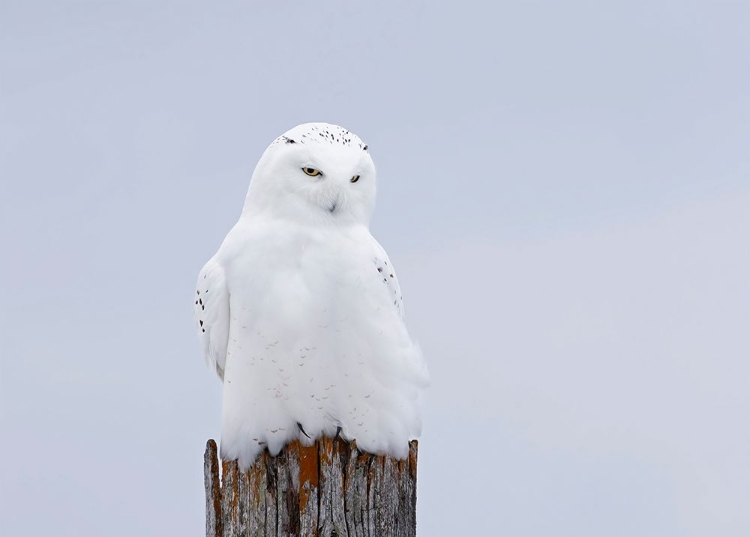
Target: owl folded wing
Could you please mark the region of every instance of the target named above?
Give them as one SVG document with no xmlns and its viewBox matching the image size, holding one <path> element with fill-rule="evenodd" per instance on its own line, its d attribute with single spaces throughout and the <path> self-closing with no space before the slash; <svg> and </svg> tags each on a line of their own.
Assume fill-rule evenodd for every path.
<svg viewBox="0 0 750 537">
<path fill-rule="evenodd" d="M 194 297 L 194 317 L 205 360 L 211 366 L 215 367 L 218 376 L 223 380 L 226 359 L 230 319 L 229 294 L 226 285 L 224 271 L 214 257 L 206 263 L 200 272 Z"/>
<path fill-rule="evenodd" d="M 392 302 L 393 307 L 398 313 L 403 321 L 405 316 L 401 289 L 394 268 L 386 252 L 376 239 L 371 238 L 371 248 L 378 279 L 382 281 L 384 292 L 389 303 Z"/>
</svg>

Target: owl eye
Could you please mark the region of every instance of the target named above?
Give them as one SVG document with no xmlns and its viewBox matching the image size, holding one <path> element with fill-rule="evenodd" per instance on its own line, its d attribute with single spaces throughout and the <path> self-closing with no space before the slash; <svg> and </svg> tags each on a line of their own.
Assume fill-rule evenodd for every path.
<svg viewBox="0 0 750 537">
<path fill-rule="evenodd" d="M 359 180 L 360 176 L 361 175 L 356 175 L 352 177 L 350 181 L 351 183 L 355 183 Z"/>
<path fill-rule="evenodd" d="M 305 174 L 309 176 L 314 177 L 322 175 L 322 173 L 318 170 L 314 168 L 308 167 L 303 167 L 302 169 Z"/>
</svg>

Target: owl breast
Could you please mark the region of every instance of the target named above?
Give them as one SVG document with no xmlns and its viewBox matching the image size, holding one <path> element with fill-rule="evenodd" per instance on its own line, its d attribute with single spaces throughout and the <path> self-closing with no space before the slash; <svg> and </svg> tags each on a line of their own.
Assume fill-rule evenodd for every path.
<svg viewBox="0 0 750 537">
<path fill-rule="evenodd" d="M 261 233 L 242 232 L 242 240 L 232 245 L 231 263 L 227 265 L 230 302 L 230 327 L 225 374 L 223 439 L 238 437 L 236 445 L 244 445 L 238 438 L 251 430 L 257 450 L 267 446 L 273 453 L 299 434 L 299 423 L 309 437 L 335 434 L 338 429 L 379 451 L 389 450 L 391 440 L 408 436 L 408 428 L 397 415 L 412 406 L 416 415 L 406 421 L 418 421 L 416 407 L 403 389 L 420 374 L 411 364 L 421 364 L 421 355 L 410 339 L 400 314 L 400 292 L 387 262 L 366 228 L 346 230 L 307 230 L 284 224 Z M 379 424 L 390 424 L 390 431 L 381 431 Z"/>
</svg>

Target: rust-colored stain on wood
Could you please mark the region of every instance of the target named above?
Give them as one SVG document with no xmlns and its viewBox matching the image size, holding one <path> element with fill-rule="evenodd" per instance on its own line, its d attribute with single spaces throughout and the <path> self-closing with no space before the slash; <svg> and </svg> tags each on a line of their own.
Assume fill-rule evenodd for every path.
<svg viewBox="0 0 750 537">
<path fill-rule="evenodd" d="M 416 480 L 417 472 L 417 465 L 418 445 L 418 441 L 414 440 L 410 443 L 409 458 L 409 466 L 411 477 L 412 479 Z"/>
<path fill-rule="evenodd" d="M 299 454 L 299 472 L 300 494 L 299 498 L 300 506 L 300 510 L 304 510 L 308 502 L 311 490 L 318 488 L 319 480 L 318 449 L 316 445 L 308 446 L 304 446 L 300 444 L 298 448 Z"/>
<path fill-rule="evenodd" d="M 247 470 L 247 475 L 251 496 L 249 499 L 253 502 L 253 506 L 256 510 L 260 508 L 262 502 L 264 493 L 262 485 L 264 484 L 266 477 L 266 458 L 264 453 L 253 466 Z"/>
<path fill-rule="evenodd" d="M 358 452 L 357 459 L 357 464 L 360 465 L 366 465 L 370 460 L 373 456 L 372 454 L 365 452 Z"/>
<path fill-rule="evenodd" d="M 231 508 L 232 516 L 235 517 L 238 509 L 238 496 L 239 498 L 238 489 L 238 465 L 237 461 L 222 461 L 222 469 L 226 471 L 226 479 L 222 479 L 222 484 L 229 482 L 231 489 Z M 226 486 L 222 487 L 226 489 Z"/>
</svg>

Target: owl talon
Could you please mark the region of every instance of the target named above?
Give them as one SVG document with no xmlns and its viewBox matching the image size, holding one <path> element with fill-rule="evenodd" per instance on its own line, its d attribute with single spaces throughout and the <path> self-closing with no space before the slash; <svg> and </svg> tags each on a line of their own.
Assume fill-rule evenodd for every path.
<svg viewBox="0 0 750 537">
<path fill-rule="evenodd" d="M 305 431 L 301 423 L 297 422 L 297 425 L 299 429 L 302 433 L 305 436 L 309 439 L 311 439 L 311 438 Z"/>
</svg>

